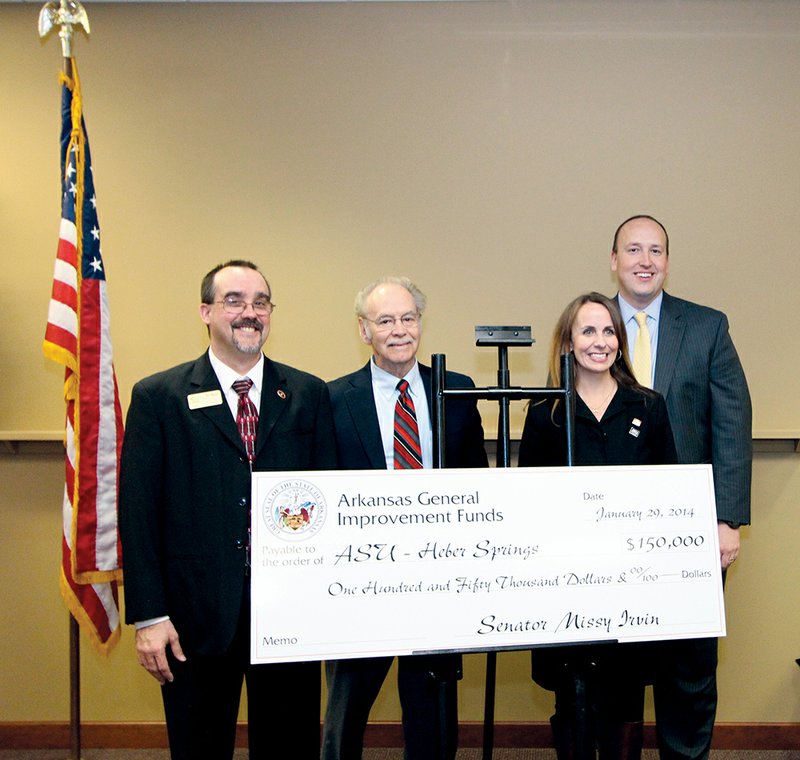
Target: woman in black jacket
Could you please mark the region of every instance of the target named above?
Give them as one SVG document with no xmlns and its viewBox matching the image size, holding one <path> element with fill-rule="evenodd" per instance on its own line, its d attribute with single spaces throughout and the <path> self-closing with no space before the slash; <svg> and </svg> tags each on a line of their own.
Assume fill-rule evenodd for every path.
<svg viewBox="0 0 800 760">
<path fill-rule="evenodd" d="M 560 386 L 560 356 L 570 351 L 574 356 L 576 397 L 574 464 L 579 465 L 645 465 L 677 463 L 677 457 L 665 402 L 659 394 L 636 383 L 629 363 L 625 330 L 617 304 L 597 292 L 576 297 L 563 312 L 555 328 L 550 355 L 549 385 Z M 532 674 L 535 681 L 556 694 L 556 710 L 551 721 L 559 760 L 584 760 L 595 757 L 595 748 L 599 749 L 601 760 L 635 760 L 641 756 L 645 684 L 652 651 L 650 644 L 625 644 L 563 646 L 532 651 Z M 519 466 L 559 466 L 565 464 L 566 439 L 564 404 L 557 400 L 532 404 L 528 409 L 519 452 Z M 575 690 L 584 688 L 589 711 L 587 721 L 577 713 L 585 697 L 578 698 Z"/>
</svg>

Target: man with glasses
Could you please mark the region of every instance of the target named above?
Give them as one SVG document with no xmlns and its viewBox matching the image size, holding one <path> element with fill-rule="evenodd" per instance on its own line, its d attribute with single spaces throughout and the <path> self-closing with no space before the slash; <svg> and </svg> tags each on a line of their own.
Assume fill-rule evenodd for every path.
<svg viewBox="0 0 800 760">
<path fill-rule="evenodd" d="M 416 360 L 422 329 L 422 316 L 426 303 L 425 295 L 406 277 L 383 277 L 364 288 L 357 296 L 355 306 L 361 339 L 372 348 L 372 358 L 362 369 L 329 383 L 340 469 L 412 469 L 432 466 L 431 395 L 431 370 Z M 406 760 L 436 760 L 455 757 L 457 746 L 456 682 L 460 676 L 461 660 L 459 655 L 406 656 L 398 658 L 398 688 L 401 703 Z M 360 760 L 368 715 L 391 665 L 393 657 L 370 657 L 326 662 L 328 698 L 323 737 L 323 760 Z M 448 400 L 445 451 L 446 467 L 487 467 L 481 418 L 474 400 Z M 468 376 L 447 372 L 447 387 L 475 387 Z"/>
<path fill-rule="evenodd" d="M 315 662 L 250 666 L 250 568 L 249 521 L 252 470 L 328 470 L 337 466 L 328 388 L 318 378 L 266 358 L 261 350 L 269 334 L 273 306 L 269 284 L 253 263 L 237 259 L 213 268 L 202 281 L 200 315 L 208 329 L 210 349 L 198 359 L 146 378 L 135 385 L 127 418 L 120 473 L 120 528 L 124 559 L 126 620 L 136 626 L 136 650 L 139 663 L 161 684 L 172 759 L 232 758 L 242 682 L 247 681 L 249 758 L 282 758 L 282 742 L 275 739 L 291 710 L 292 757 L 301 760 L 319 760 L 320 664 Z"/>
</svg>

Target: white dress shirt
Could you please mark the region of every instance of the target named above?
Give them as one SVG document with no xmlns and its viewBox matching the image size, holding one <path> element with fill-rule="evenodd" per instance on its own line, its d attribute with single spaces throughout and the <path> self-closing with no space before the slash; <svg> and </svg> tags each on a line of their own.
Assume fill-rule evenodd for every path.
<svg viewBox="0 0 800 760">
<path fill-rule="evenodd" d="M 387 469 L 394 469 L 394 424 L 395 408 L 399 393 L 397 386 L 401 379 L 389 373 L 377 366 L 373 358 L 370 363 L 373 393 L 380 429 Z M 409 393 L 414 404 L 419 432 L 422 453 L 423 467 L 431 469 L 433 460 L 432 443 L 432 429 L 427 398 L 419 370 L 419 366 L 416 361 L 414 365 L 403 378 L 409 382 Z"/>
<path fill-rule="evenodd" d="M 640 311 L 644 311 L 647 315 L 647 325 L 650 336 L 651 350 L 651 377 L 655 382 L 655 374 L 658 340 L 658 329 L 660 321 L 660 314 L 663 297 L 663 290 L 643 309 L 638 309 L 626 302 L 622 295 L 618 294 L 619 305 L 622 318 L 626 331 L 628 344 L 629 358 L 633 362 L 633 353 L 639 328 L 635 315 Z"/>
</svg>

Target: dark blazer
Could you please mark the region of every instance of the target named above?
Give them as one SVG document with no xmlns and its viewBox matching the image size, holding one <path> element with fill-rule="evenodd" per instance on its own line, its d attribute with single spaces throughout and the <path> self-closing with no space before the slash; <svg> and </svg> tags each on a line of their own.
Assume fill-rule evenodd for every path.
<svg viewBox="0 0 800 760">
<path fill-rule="evenodd" d="M 752 463 L 752 413 L 750 395 L 742 366 L 730 336 L 727 317 L 722 312 L 671 296 L 664 292 L 660 317 L 654 386 L 665 398 L 680 463 L 712 463 L 718 520 L 740 524 L 749 524 Z"/>
<path fill-rule="evenodd" d="M 225 652 L 234 636 L 243 596 L 251 484 L 250 469 L 237 427 L 206 353 L 198 359 L 144 379 L 135 385 L 128 414 L 121 462 L 119 515 L 124 561 L 125 616 L 128 623 L 169 615 L 179 635 L 184 652 L 211 655 Z M 254 470 L 298 470 L 335 469 L 336 458 L 329 396 L 324 382 L 310 374 L 265 359 Z M 212 391 L 221 392 L 223 403 L 191 410 L 187 399 L 193 394 Z"/>
<path fill-rule="evenodd" d="M 750 396 L 742 367 L 729 333 L 728 320 L 722 312 L 663 293 L 653 387 L 665 396 L 680 463 L 712 463 L 718 520 L 736 524 L 749 524 L 752 462 L 752 414 Z M 717 701 L 716 677 L 717 639 L 680 639 L 660 647 L 654 689 L 658 745 L 663 756 L 706 757 L 710 748 Z"/>
<path fill-rule="evenodd" d="M 678 461 L 664 398 L 657 394 L 648 395 L 620 384 L 601 421 L 597 420 L 581 398 L 577 398 L 575 426 L 575 464 L 580 465 L 624 465 L 673 464 Z M 520 444 L 519 466 L 562 466 L 566 464 L 566 439 L 564 403 L 559 401 L 552 416 L 553 402 L 547 401 L 529 407 Z"/>
<path fill-rule="evenodd" d="M 647 465 L 676 464 L 677 457 L 665 401 L 658 393 L 647 394 L 620 384 L 599 422 L 581 398 L 577 396 L 574 438 L 576 465 Z M 532 677 L 541 687 L 565 694 L 575 687 L 565 681 L 565 675 L 572 669 L 586 667 L 591 661 L 608 699 L 626 699 L 652 678 L 650 663 L 653 655 L 649 645 L 635 644 L 610 645 L 600 644 L 585 646 L 564 646 L 532 650 Z M 563 466 L 566 462 L 566 440 L 564 402 L 558 402 L 553 413 L 553 401 L 547 401 L 529 407 L 524 425 L 519 454 L 519 466 Z"/>
<path fill-rule="evenodd" d="M 398 689 L 400 695 L 406 758 L 455 757 L 458 733 L 456 683 L 461 671 L 461 656 L 456 653 L 400 658 L 398 665 Z M 364 732 L 370 710 L 389 669 L 392 657 L 340 660 L 326 663 L 328 692 L 322 757 L 326 760 L 349 760 L 361 756 Z M 370 363 L 362 369 L 329 383 L 340 469 L 387 469 L 372 386 Z M 446 411 L 445 463 L 447 467 L 484 467 L 488 465 L 481 421 L 476 402 L 465 399 L 448 399 Z M 448 387 L 475 387 L 469 377 L 448 371 L 446 380 Z M 431 368 L 418 365 L 431 409 Z"/>
<path fill-rule="evenodd" d="M 372 388 L 370 362 L 359 370 L 329 383 L 340 469 L 387 469 Z M 446 413 L 445 467 L 488 467 L 481 420 L 475 401 L 463 399 L 447 399 Z M 447 371 L 446 380 L 447 387 L 473 388 L 474 383 L 468 376 Z M 432 375 L 430 367 L 420 364 L 419 369 L 431 409 Z"/>
</svg>

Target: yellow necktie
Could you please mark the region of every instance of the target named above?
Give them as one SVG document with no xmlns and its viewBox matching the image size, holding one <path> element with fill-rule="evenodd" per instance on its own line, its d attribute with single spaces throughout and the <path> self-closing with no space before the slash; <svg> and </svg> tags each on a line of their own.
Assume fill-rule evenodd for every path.
<svg viewBox="0 0 800 760">
<path fill-rule="evenodd" d="M 651 350 L 650 335 L 647 323 L 647 314 L 642 311 L 635 313 L 635 318 L 639 328 L 635 342 L 633 360 L 633 369 L 636 380 L 642 385 L 648 387 L 652 387 L 651 368 Z"/>
</svg>

